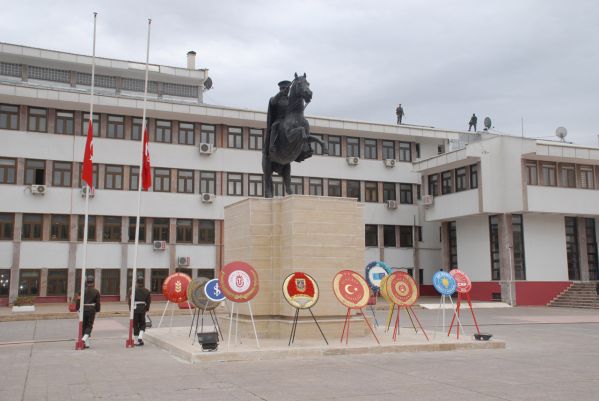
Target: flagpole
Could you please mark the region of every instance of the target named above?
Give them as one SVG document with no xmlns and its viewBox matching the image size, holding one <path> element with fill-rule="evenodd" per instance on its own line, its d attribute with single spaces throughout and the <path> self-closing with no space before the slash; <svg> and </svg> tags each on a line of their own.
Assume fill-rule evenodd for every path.
<svg viewBox="0 0 599 401">
<path fill-rule="evenodd" d="M 145 139 L 147 126 L 146 125 L 146 110 L 148 85 L 149 63 L 150 36 L 152 19 L 148 19 L 147 45 L 146 58 L 145 78 L 143 104 L 142 125 L 140 151 L 140 158 L 138 180 L 138 191 L 135 238 L 133 264 L 130 306 L 130 317 L 129 334 L 125 347 L 130 348 L 135 346 L 133 339 L 133 324 L 135 304 L 135 294 L 136 282 L 137 264 L 139 237 L 140 213 L 142 184 L 143 178 L 143 165 L 145 154 Z"/>
<path fill-rule="evenodd" d="M 87 182 L 87 189 L 85 192 L 84 230 L 83 237 L 83 256 L 81 277 L 79 307 L 79 314 L 78 337 L 76 343 L 76 349 L 81 350 L 85 348 L 85 345 L 82 338 L 83 336 L 83 320 L 86 278 L 85 273 L 86 273 L 87 255 L 88 231 L 89 198 L 89 195 L 91 188 Z M 90 94 L 90 107 L 89 124 L 91 124 L 93 131 L 93 98 L 94 94 L 95 66 L 96 36 L 96 28 L 97 12 L 94 12 L 93 44 L 92 61 L 91 87 Z"/>
</svg>

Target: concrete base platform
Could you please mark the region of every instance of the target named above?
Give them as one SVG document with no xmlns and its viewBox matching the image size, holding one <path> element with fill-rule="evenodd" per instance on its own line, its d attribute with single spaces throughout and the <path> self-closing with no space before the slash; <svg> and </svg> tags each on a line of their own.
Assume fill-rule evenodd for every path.
<svg viewBox="0 0 599 401">
<path fill-rule="evenodd" d="M 381 345 L 377 344 L 373 336 L 355 337 L 350 336 L 348 345 L 340 343 L 340 337 L 327 337 L 329 345 L 326 345 L 323 339 L 306 339 L 296 336 L 295 343 L 288 347 L 288 340 L 276 339 L 259 339 L 261 348 L 258 348 L 255 337 L 238 337 L 238 343 L 227 345 L 227 335 L 225 331 L 225 341 L 221 341 L 217 351 L 209 352 L 203 352 L 197 341 L 192 346 L 192 339 L 188 337 L 189 327 L 149 329 L 143 339 L 148 342 L 166 350 L 178 357 L 191 363 L 196 363 L 220 361 L 246 361 L 301 358 L 317 358 L 337 355 L 360 354 L 373 354 L 407 352 L 421 352 L 478 349 L 505 349 L 505 340 L 477 341 L 471 338 L 461 338 L 457 341 L 454 337 L 448 338 L 445 333 L 437 332 L 427 332 L 431 341 L 427 341 L 422 333 L 416 334 L 413 329 L 402 328 L 396 342 L 391 341 L 391 332 L 386 333 L 381 328 L 375 331 Z M 205 326 L 205 331 L 211 331 L 213 327 Z"/>
</svg>

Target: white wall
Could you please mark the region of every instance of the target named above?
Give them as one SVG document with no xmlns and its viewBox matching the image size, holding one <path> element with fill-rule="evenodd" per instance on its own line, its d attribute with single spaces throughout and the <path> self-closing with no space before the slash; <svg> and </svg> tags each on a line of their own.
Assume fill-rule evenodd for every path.
<svg viewBox="0 0 599 401">
<path fill-rule="evenodd" d="M 190 258 L 190 268 L 199 269 L 216 269 L 216 246 L 212 245 L 176 245 L 176 257 L 189 256 Z"/>
<path fill-rule="evenodd" d="M 367 264 L 373 261 L 377 261 L 380 260 L 380 255 L 379 248 L 377 247 L 367 247 L 366 246 L 364 256 L 365 254 L 363 270 Z"/>
<path fill-rule="evenodd" d="M 473 215 L 479 213 L 479 204 L 478 189 L 473 189 L 444 195 L 435 197 L 433 205 L 425 209 L 426 221 L 439 221 L 449 219 L 454 219 L 463 216 Z"/>
<path fill-rule="evenodd" d="M 154 251 L 152 244 L 143 244 L 138 246 L 138 268 L 170 268 L 170 256 L 169 245 L 166 250 Z M 127 245 L 127 264 L 128 268 L 133 268 L 134 250 L 134 245 Z"/>
<path fill-rule="evenodd" d="M 0 241 L 0 268 L 11 268 L 12 264 L 13 248 L 13 241 Z"/>
<path fill-rule="evenodd" d="M 413 267 L 414 265 L 413 248 L 384 248 L 384 261 L 391 267 L 395 267 L 399 268 L 406 267 Z"/>
<path fill-rule="evenodd" d="M 122 247 L 120 243 L 88 243 L 87 250 L 87 264 L 86 268 L 106 268 L 115 269 L 121 267 L 121 251 Z M 76 261 L 76 268 L 82 268 L 83 262 L 83 245 L 79 244 L 77 248 Z"/>
<path fill-rule="evenodd" d="M 599 214 L 599 191 L 597 190 L 535 186 L 527 186 L 528 196 L 528 210 L 532 212 L 560 213 L 571 214 L 595 215 Z"/>
<path fill-rule="evenodd" d="M 458 256 L 458 265 L 459 269 L 467 273 L 472 281 L 491 281 L 490 252 L 489 231 L 488 216 L 484 215 L 475 216 L 458 219 L 456 223 Z"/>
<path fill-rule="evenodd" d="M 399 225 L 407 225 L 412 226 L 414 223 L 414 218 L 416 218 L 416 224 L 419 225 L 418 206 L 416 205 L 398 205 L 398 209 L 389 209 L 384 205 L 386 204 L 365 202 L 364 205 L 364 220 L 365 224 L 376 224 Z"/>
<path fill-rule="evenodd" d="M 68 265 L 68 256 L 69 244 L 65 242 L 44 242 L 34 241 L 36 242 L 23 241 L 21 244 L 19 267 L 23 269 L 32 268 L 66 268 Z"/>
<path fill-rule="evenodd" d="M 526 213 L 523 218 L 526 270 L 526 279 L 529 281 L 568 281 L 566 242 L 564 217 L 559 215 L 539 214 Z"/>
<path fill-rule="evenodd" d="M 436 271 L 438 271 L 441 267 L 441 254 L 440 249 L 419 249 L 420 264 L 420 268 L 424 269 L 423 274 L 423 284 L 428 285 L 432 284 L 432 277 Z"/>
</svg>

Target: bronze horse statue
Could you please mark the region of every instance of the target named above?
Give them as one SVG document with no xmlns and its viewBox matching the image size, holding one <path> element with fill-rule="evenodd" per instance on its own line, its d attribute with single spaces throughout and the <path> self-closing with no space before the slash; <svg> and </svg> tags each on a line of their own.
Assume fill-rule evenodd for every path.
<svg viewBox="0 0 599 401">
<path fill-rule="evenodd" d="M 317 137 L 310 135 L 310 126 L 304 115 L 305 108 L 312 98 L 312 92 L 305 73 L 301 77 L 296 74 L 289 90 L 287 109 L 283 118 L 273 123 L 271 127 L 267 127 L 270 131 L 270 136 L 273 136 L 273 145 L 267 142 L 263 145 L 269 147 L 268 152 L 263 152 L 262 163 L 264 178 L 264 197 L 269 198 L 273 197 L 273 184 L 272 175 L 274 171 L 282 176 L 286 195 L 294 194 L 290 183 L 291 174 L 290 163 L 293 161 L 300 162 L 312 156 L 313 152 L 310 143 L 315 141 L 323 147 L 323 153 L 328 154 L 328 149 L 325 143 Z"/>
</svg>

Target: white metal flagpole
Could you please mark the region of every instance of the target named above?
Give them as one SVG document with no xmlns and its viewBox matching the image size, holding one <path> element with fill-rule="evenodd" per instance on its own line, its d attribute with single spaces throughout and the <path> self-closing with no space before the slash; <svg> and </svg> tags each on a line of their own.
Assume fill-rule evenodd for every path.
<svg viewBox="0 0 599 401">
<path fill-rule="evenodd" d="M 84 229 L 83 238 L 83 256 L 80 288 L 79 311 L 79 334 L 76 343 L 76 349 L 80 350 L 84 349 L 85 345 L 82 338 L 83 336 L 83 322 L 84 302 L 86 279 L 87 250 L 88 236 L 88 223 L 89 201 L 89 194 L 92 189 L 88 184 L 85 193 Z M 93 118 L 95 67 L 96 34 L 96 28 L 97 12 L 94 12 L 93 44 L 92 59 L 91 89 L 90 92 L 90 109 L 88 126 L 90 123 L 93 130 Z"/>
<path fill-rule="evenodd" d="M 126 342 L 126 347 L 134 347 L 133 336 L 133 323 L 135 304 L 135 292 L 136 284 L 137 262 L 139 238 L 140 213 L 142 184 L 143 176 L 142 172 L 143 168 L 143 161 L 145 156 L 144 141 L 146 129 L 146 114 L 147 96 L 148 84 L 149 62 L 150 36 L 152 19 L 148 19 L 147 45 L 146 58 L 145 81 L 144 90 L 143 107 L 142 128 L 141 135 L 139 173 L 138 178 L 138 195 L 136 221 L 135 238 L 132 278 L 131 292 L 129 336 Z"/>
</svg>

